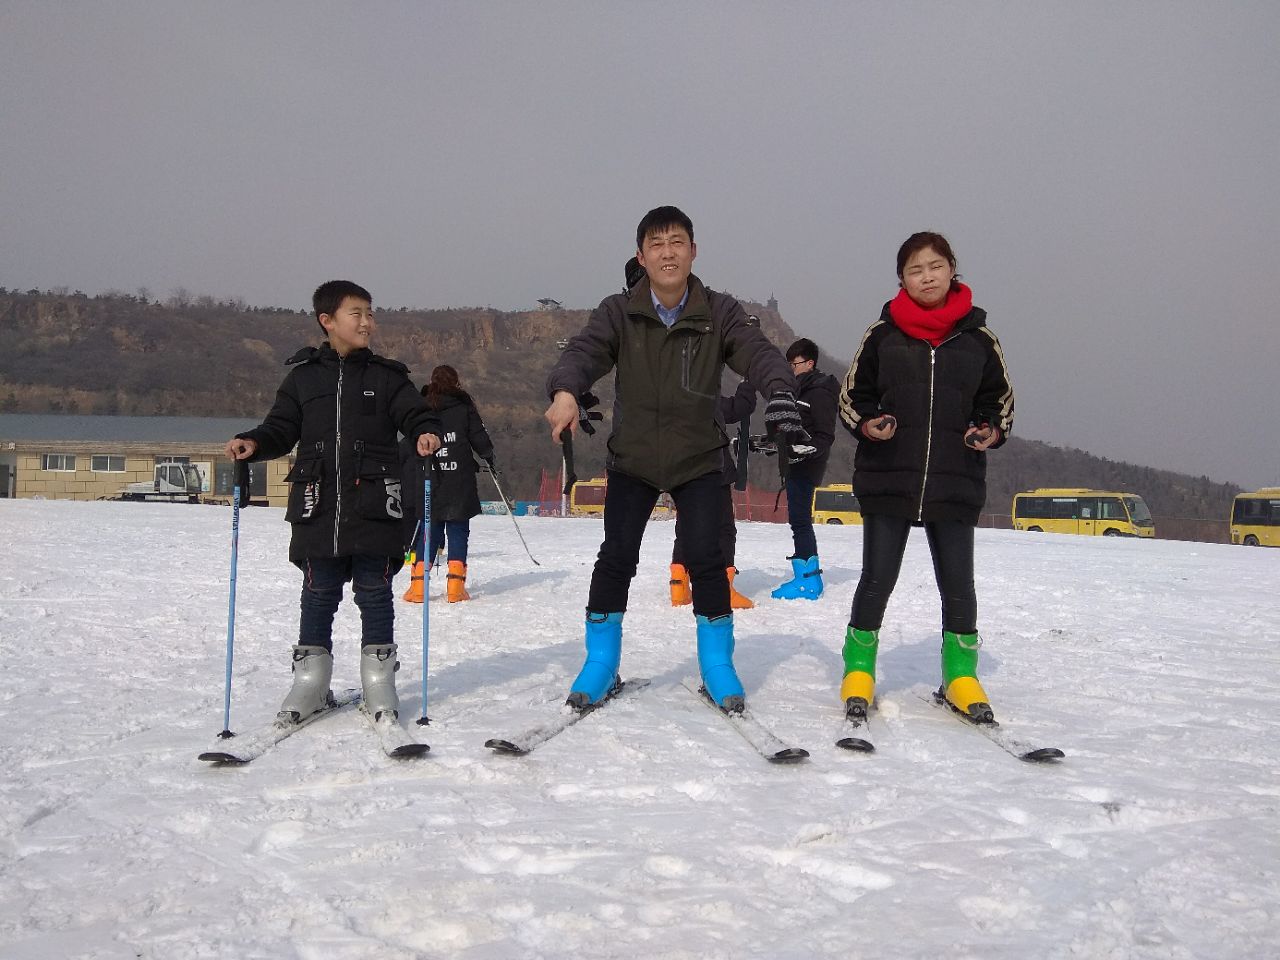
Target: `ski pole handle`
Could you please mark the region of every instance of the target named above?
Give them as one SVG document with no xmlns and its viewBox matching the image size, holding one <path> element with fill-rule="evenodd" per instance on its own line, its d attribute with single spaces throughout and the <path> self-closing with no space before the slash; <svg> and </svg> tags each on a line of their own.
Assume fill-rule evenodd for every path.
<svg viewBox="0 0 1280 960">
<path fill-rule="evenodd" d="M 563 495 L 569 495 L 573 486 L 577 481 L 575 469 L 571 428 L 566 428 L 560 434 L 565 470 L 565 483 L 563 491 Z"/>
<path fill-rule="evenodd" d="M 235 473 L 234 485 L 240 492 L 241 505 L 248 504 L 251 476 L 250 465 L 248 459 L 234 461 Z"/>
</svg>

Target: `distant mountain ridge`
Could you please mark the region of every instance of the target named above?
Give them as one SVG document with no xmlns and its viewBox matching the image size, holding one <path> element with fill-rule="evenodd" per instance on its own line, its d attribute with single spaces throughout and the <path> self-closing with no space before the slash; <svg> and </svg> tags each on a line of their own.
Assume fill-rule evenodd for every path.
<svg viewBox="0 0 1280 960">
<path fill-rule="evenodd" d="M 286 309 L 249 307 L 239 301 L 175 295 L 162 305 L 142 295 L 12 291 L 0 287 L 0 412 L 259 417 L 269 408 L 284 371 L 283 362 L 302 346 L 319 343 L 322 333 L 311 314 Z M 542 469 L 559 470 L 559 454 L 543 421 L 545 378 L 565 340 L 581 329 L 589 310 L 559 309 L 510 312 L 482 308 L 418 309 L 379 310 L 374 350 L 409 365 L 415 384 L 423 384 L 436 364 L 452 364 L 479 406 L 494 439 L 509 496 L 535 497 Z M 1013 492 L 1041 486 L 1086 486 L 1140 492 L 1156 516 L 1222 521 L 1238 487 L 1208 479 L 1110 460 L 1018 436 L 989 458 L 987 512 L 1007 515 Z M 775 309 L 743 300 L 772 341 L 784 350 L 798 336 Z M 576 444 L 579 477 L 602 472 L 605 430 Z M 853 443 L 840 429 L 826 482 L 847 482 L 852 473 Z M 773 460 L 755 456 L 751 471 L 753 483 L 771 487 L 778 485 Z M 849 360 L 823 354 L 819 367 L 842 378 Z M 597 390 L 606 413 L 612 401 L 612 380 L 606 377 Z M 755 432 L 763 432 L 759 409 L 754 422 Z"/>
</svg>

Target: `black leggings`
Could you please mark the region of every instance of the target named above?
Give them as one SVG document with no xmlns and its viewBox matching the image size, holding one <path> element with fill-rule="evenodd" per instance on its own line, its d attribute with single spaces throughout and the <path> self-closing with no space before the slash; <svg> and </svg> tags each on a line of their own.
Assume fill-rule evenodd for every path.
<svg viewBox="0 0 1280 960">
<path fill-rule="evenodd" d="M 897 581 L 911 525 L 909 520 L 877 514 L 863 516 L 863 569 L 851 608 L 850 625 L 860 630 L 877 630 L 881 627 L 886 606 Z M 935 577 L 942 600 L 943 630 L 964 634 L 976 633 L 977 604 L 973 577 L 974 527 L 963 521 L 927 521 L 924 526 L 933 561 Z"/>
</svg>

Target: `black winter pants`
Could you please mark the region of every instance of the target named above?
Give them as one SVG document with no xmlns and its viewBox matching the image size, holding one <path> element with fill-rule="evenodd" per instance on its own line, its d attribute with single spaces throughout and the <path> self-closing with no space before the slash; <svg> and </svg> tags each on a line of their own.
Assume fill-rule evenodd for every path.
<svg viewBox="0 0 1280 960">
<path fill-rule="evenodd" d="M 849 625 L 862 630 L 877 630 L 881 627 L 886 606 L 897 581 L 911 525 L 909 520 L 872 513 L 863 517 L 863 568 L 852 606 Z M 935 577 L 942 600 L 943 630 L 964 634 L 976 633 L 977 602 L 973 576 L 974 527 L 961 521 L 930 521 L 924 525 L 933 561 Z"/>
<path fill-rule="evenodd" d="M 719 543 L 726 567 L 734 566 L 736 550 L 736 524 L 731 485 L 723 485 L 723 504 L 721 508 L 719 535 Z M 677 512 L 675 524 L 675 538 L 672 551 L 671 563 L 685 565 L 682 537 L 686 536 L 681 525 L 683 514 Z"/>
<path fill-rule="evenodd" d="M 605 499 L 604 514 L 605 535 L 592 575 L 587 610 L 608 613 L 626 611 L 630 584 L 636 573 L 643 534 L 660 491 L 635 477 L 609 470 Z M 692 591 L 694 613 L 711 618 L 731 613 L 726 565 L 720 548 L 719 535 L 725 494 L 721 474 L 718 470 L 671 489 L 670 493 L 675 504 Z"/>
</svg>

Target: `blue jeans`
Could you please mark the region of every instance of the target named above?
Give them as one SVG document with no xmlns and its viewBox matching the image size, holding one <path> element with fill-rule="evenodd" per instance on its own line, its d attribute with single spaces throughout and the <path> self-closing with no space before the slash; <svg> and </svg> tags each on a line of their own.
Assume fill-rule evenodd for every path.
<svg viewBox="0 0 1280 960">
<path fill-rule="evenodd" d="M 788 520 L 793 535 L 794 557 L 807 559 L 817 555 L 817 544 L 812 519 L 812 503 L 815 485 L 812 480 L 793 475 L 788 477 L 785 487 L 787 496 Z"/>
<path fill-rule="evenodd" d="M 447 521 L 433 519 L 430 524 L 430 543 L 427 557 L 432 563 L 442 545 L 447 542 L 447 561 L 459 561 L 465 564 L 467 560 L 469 537 L 469 520 Z"/>
<path fill-rule="evenodd" d="M 403 558 L 365 555 L 307 559 L 302 565 L 304 579 L 300 601 L 299 644 L 319 646 L 332 651 L 332 627 L 334 616 L 342 598 L 344 584 L 351 580 L 353 598 L 360 611 L 362 626 L 362 646 L 390 644 L 394 642 L 394 612 L 392 580 L 403 565 Z"/>
</svg>

